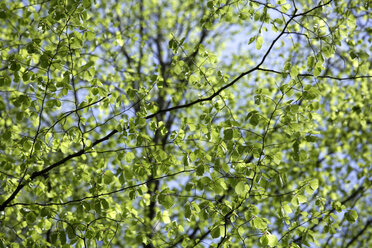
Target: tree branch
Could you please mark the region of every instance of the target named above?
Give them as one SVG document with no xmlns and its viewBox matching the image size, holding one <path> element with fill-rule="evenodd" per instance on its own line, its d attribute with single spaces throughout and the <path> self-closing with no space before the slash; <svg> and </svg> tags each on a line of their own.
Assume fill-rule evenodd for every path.
<svg viewBox="0 0 372 248">
<path fill-rule="evenodd" d="M 114 130 L 109 133 L 109 134 L 102 138 L 95 141 L 90 147 L 86 149 L 82 149 L 79 151 L 68 156 L 44 169 L 35 172 L 31 174 L 30 179 L 29 177 L 28 182 L 32 181 L 36 178 L 40 176 L 46 175 L 49 171 L 59 166 L 72 159 L 73 158 L 78 157 L 82 155 L 88 150 L 92 148 L 100 143 L 107 140 L 116 133 L 118 132 L 118 130 Z M 0 206 L 0 211 L 3 211 L 9 204 L 27 184 L 26 182 L 20 182 L 15 190 Z"/>
<path fill-rule="evenodd" d="M 370 218 L 365 225 L 364 228 L 359 231 L 356 236 L 355 236 L 350 240 L 346 246 L 346 248 L 349 247 L 362 235 L 372 223 L 372 218 Z"/>
<path fill-rule="evenodd" d="M 224 90 L 232 86 L 238 81 L 245 76 L 255 71 L 260 69 L 260 67 L 264 62 L 271 51 L 275 44 L 285 32 L 288 26 L 293 19 L 300 16 L 303 16 L 317 9 L 327 5 L 331 3 L 334 0 L 331 0 L 323 4 L 317 6 L 307 11 L 297 14 L 297 9 L 295 8 L 294 12 L 290 18 L 286 23 L 284 27 L 280 33 L 272 42 L 268 49 L 265 53 L 261 60 L 256 66 L 251 69 L 247 71 L 242 73 L 232 81 L 228 84 L 222 87 L 215 92 L 215 93 L 208 97 L 198 99 L 189 103 L 179 105 L 169 108 L 159 110 L 153 114 L 151 114 L 145 117 L 145 119 L 150 119 L 154 117 L 159 114 L 189 107 L 193 105 L 207 101 L 210 101 L 217 96 Z"/>
<path fill-rule="evenodd" d="M 215 92 L 215 93 L 208 97 L 198 99 L 192 102 L 185 104 L 175 106 L 170 108 L 164 109 L 159 110 L 153 114 L 146 116 L 145 119 L 150 119 L 154 117 L 159 114 L 172 111 L 175 110 L 189 107 L 193 105 L 207 101 L 210 101 L 217 96 L 224 90 L 232 86 L 238 81 L 245 76 L 259 69 L 259 68 L 264 62 L 275 44 L 280 38 L 284 33 L 289 24 L 296 16 L 295 14 L 297 10 L 296 9 L 294 13 L 292 16 L 286 23 L 282 31 L 272 42 L 270 46 L 259 63 L 253 68 L 247 71 L 242 73 L 228 84 L 222 87 Z"/>
<path fill-rule="evenodd" d="M 318 78 L 325 78 L 337 80 L 342 81 L 346 80 L 350 80 L 366 78 L 372 78 L 372 75 L 361 76 L 357 76 L 345 77 L 341 78 L 327 75 L 319 75 Z M 280 71 L 278 71 L 270 69 L 263 68 L 259 68 L 258 70 L 266 72 L 269 72 L 279 74 L 288 74 L 288 73 Z M 308 73 L 304 73 L 302 74 L 298 74 L 298 76 L 305 77 L 316 77 L 312 74 Z"/>
<path fill-rule="evenodd" d="M 144 182 L 129 186 L 123 187 L 119 189 L 112 191 L 104 193 L 94 195 L 86 196 L 82 198 L 74 200 L 58 203 L 59 202 L 41 203 L 22 203 L 20 202 L 8 205 L 9 207 L 11 206 L 15 206 L 19 205 L 24 206 L 36 205 L 41 206 L 61 206 L 70 204 L 79 203 L 85 200 L 99 198 L 99 197 L 111 195 L 116 193 L 125 191 L 129 189 L 135 188 L 146 184 L 153 181 L 157 181 L 168 177 L 172 177 L 182 173 L 188 172 L 192 172 L 195 170 L 182 170 L 184 171 L 179 171 L 171 174 L 165 175 L 155 178 L 153 178 Z"/>
</svg>

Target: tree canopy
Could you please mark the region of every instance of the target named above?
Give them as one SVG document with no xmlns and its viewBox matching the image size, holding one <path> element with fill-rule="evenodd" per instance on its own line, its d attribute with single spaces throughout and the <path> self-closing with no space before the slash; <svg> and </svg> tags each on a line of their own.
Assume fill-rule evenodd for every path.
<svg viewBox="0 0 372 248">
<path fill-rule="evenodd" d="M 372 247 L 371 167 L 372 163 L 372 143 L 371 22 L 369 18 L 371 11 L 368 0 L 217 0 L 213 1 L 177 0 L 3 0 L 0 4 L 0 184 L 0 247 L 368 247 Z"/>
</svg>

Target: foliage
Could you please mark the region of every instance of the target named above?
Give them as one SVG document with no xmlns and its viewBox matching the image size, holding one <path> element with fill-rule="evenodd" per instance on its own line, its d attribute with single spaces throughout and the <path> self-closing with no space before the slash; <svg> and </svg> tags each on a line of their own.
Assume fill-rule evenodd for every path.
<svg viewBox="0 0 372 248">
<path fill-rule="evenodd" d="M 75 0 L 18 1 L 7 0 L 0 2 L 0 57 L 0 193 L 0 247 L 287 247 L 371 247 L 371 205 L 370 194 L 372 97 L 371 76 L 371 33 L 369 1 L 249 0 L 182 1 L 168 0 L 109 1 Z"/>
</svg>

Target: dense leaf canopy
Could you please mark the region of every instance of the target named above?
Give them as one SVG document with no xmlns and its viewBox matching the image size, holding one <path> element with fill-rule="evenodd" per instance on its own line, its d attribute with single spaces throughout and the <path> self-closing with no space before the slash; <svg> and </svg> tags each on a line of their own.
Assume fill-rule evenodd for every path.
<svg viewBox="0 0 372 248">
<path fill-rule="evenodd" d="M 371 167 L 372 163 L 372 123 L 371 41 L 370 0 L 217 0 L 213 1 L 177 0 L 2 0 L 0 6 L 0 247 L 372 247 Z"/>
</svg>

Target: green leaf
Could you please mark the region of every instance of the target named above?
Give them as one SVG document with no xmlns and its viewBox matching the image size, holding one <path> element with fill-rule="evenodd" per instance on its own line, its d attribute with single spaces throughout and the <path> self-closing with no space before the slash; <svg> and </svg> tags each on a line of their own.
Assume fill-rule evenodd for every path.
<svg viewBox="0 0 372 248">
<path fill-rule="evenodd" d="M 101 204 L 99 200 L 95 200 L 97 201 L 94 201 L 94 209 L 96 212 L 97 213 L 101 213 Z"/>
<path fill-rule="evenodd" d="M 165 224 L 171 223 L 170 222 L 169 212 L 166 210 L 164 210 L 162 214 L 162 219 Z"/>
<path fill-rule="evenodd" d="M 316 77 L 320 75 L 321 73 L 325 68 L 323 66 L 323 62 L 320 61 L 316 63 L 314 70 L 314 76 L 316 76 Z"/>
<path fill-rule="evenodd" d="M 224 139 L 227 140 L 231 140 L 233 137 L 233 129 L 229 128 L 227 129 L 225 129 L 224 132 Z"/>
<path fill-rule="evenodd" d="M 331 46 L 327 45 L 323 47 L 322 46 L 322 51 L 326 58 L 334 57 L 333 56 L 335 51 L 333 50 Z"/>
<path fill-rule="evenodd" d="M 228 164 L 226 163 L 222 163 L 222 165 L 221 166 L 224 172 L 227 173 L 230 171 L 230 168 Z"/>
<path fill-rule="evenodd" d="M 260 239 L 260 244 L 263 246 L 275 247 L 277 245 L 278 241 L 276 236 L 271 234 L 264 234 L 266 235 L 262 235 Z"/>
<path fill-rule="evenodd" d="M 292 212 L 292 211 L 291 207 L 287 204 L 283 204 L 282 207 L 287 214 L 293 213 Z"/>
<path fill-rule="evenodd" d="M 358 216 L 358 213 L 354 210 L 350 210 L 346 212 L 344 216 L 345 216 L 346 220 L 351 223 L 353 223 L 357 220 Z"/>
<path fill-rule="evenodd" d="M 256 40 L 256 36 L 254 36 L 250 38 L 248 42 L 248 45 L 252 43 Z"/>
<path fill-rule="evenodd" d="M 224 227 L 222 226 L 218 226 L 214 228 L 211 232 L 212 239 L 213 238 L 217 238 L 221 236 L 224 230 L 223 231 Z"/>
<path fill-rule="evenodd" d="M 85 65 L 80 68 L 81 72 L 82 71 L 88 70 L 91 66 L 95 64 L 93 61 L 89 61 L 89 62 L 85 64 Z"/>
<path fill-rule="evenodd" d="M 43 227 L 45 230 L 49 230 L 51 228 L 52 224 L 52 222 L 47 219 L 45 219 L 43 225 Z"/>
<path fill-rule="evenodd" d="M 124 157 L 126 162 L 130 163 L 131 162 L 135 159 L 135 157 L 134 153 L 130 152 L 127 152 Z"/>
<path fill-rule="evenodd" d="M 174 67 L 174 71 L 177 75 L 182 73 L 182 67 L 178 64 Z"/>
<path fill-rule="evenodd" d="M 269 240 L 268 235 L 262 235 L 260 239 L 260 244 L 263 246 L 267 246 L 269 244 Z"/>
<path fill-rule="evenodd" d="M 196 212 L 199 213 L 201 210 L 198 204 L 194 202 L 191 203 L 191 204 Z"/>
<path fill-rule="evenodd" d="M 268 245 L 271 247 L 275 247 L 277 245 L 278 241 L 277 237 L 275 235 L 269 234 L 267 235 L 268 241 Z"/>
<path fill-rule="evenodd" d="M 27 82 L 30 78 L 30 73 L 29 72 L 25 72 L 24 74 L 23 72 L 22 78 L 24 82 Z"/>
<path fill-rule="evenodd" d="M 62 245 L 66 244 L 67 239 L 66 234 L 64 231 L 59 231 L 58 236 L 59 239 Z"/>
<path fill-rule="evenodd" d="M 256 49 L 259 50 L 260 50 L 264 42 L 264 40 L 262 36 L 258 36 L 256 40 Z"/>
<path fill-rule="evenodd" d="M 314 191 L 310 186 L 306 186 L 305 188 L 305 192 L 310 195 L 311 195 L 315 192 Z"/>
<path fill-rule="evenodd" d="M 307 200 L 306 196 L 305 196 L 301 194 L 301 195 L 296 196 L 298 197 L 298 201 L 299 203 L 303 203 L 307 202 Z"/>
<path fill-rule="evenodd" d="M 50 212 L 48 208 L 46 207 L 45 207 L 41 209 L 40 214 L 43 218 L 44 217 L 48 216 L 49 217 L 50 216 Z"/>
<path fill-rule="evenodd" d="M 253 114 L 250 118 L 249 120 L 250 124 L 254 125 L 252 126 L 257 126 L 259 122 L 260 118 L 261 117 L 257 114 Z"/>
<path fill-rule="evenodd" d="M 91 0 L 83 0 L 83 5 L 85 8 L 89 8 L 91 5 Z"/>
<path fill-rule="evenodd" d="M 26 220 L 28 224 L 31 224 L 35 222 L 36 220 L 36 216 L 33 212 L 29 212 L 26 216 Z"/>
<path fill-rule="evenodd" d="M 284 71 L 288 72 L 291 68 L 292 66 L 292 64 L 290 62 L 286 62 L 284 65 L 284 69 L 283 67 Z"/>
<path fill-rule="evenodd" d="M 256 105 L 260 105 L 261 101 L 261 96 L 260 95 L 256 95 L 254 98 L 255 102 Z"/>
<path fill-rule="evenodd" d="M 307 59 L 307 66 L 309 71 L 311 71 L 313 68 L 315 64 L 315 57 L 313 56 L 309 56 Z"/>
<path fill-rule="evenodd" d="M 54 232 L 52 233 L 50 239 L 51 237 L 51 242 L 52 244 L 56 244 L 56 241 L 57 243 L 59 233 L 58 232 Z"/>
<path fill-rule="evenodd" d="M 173 198 L 171 196 L 167 195 L 159 195 L 158 199 L 160 204 L 166 209 L 170 209 L 174 204 L 175 203 Z"/>
<path fill-rule="evenodd" d="M 93 238 L 95 234 L 93 230 L 90 229 L 86 231 L 85 236 L 86 238 L 91 239 Z"/>
<path fill-rule="evenodd" d="M 237 185 L 235 187 L 235 191 L 238 195 L 242 195 L 245 191 L 245 183 L 243 181 L 239 181 Z"/>
<path fill-rule="evenodd" d="M 113 182 L 112 181 L 114 176 L 114 174 L 109 170 L 105 172 L 104 177 L 104 182 L 105 184 L 109 184 Z"/>
<path fill-rule="evenodd" d="M 40 64 L 43 68 L 47 68 L 49 65 L 49 56 L 46 54 L 44 54 L 40 56 Z"/>
<path fill-rule="evenodd" d="M 9 141 L 10 140 L 12 136 L 12 132 L 9 130 L 5 131 L 2 136 L 2 137 L 4 140 L 5 141 Z"/>
<path fill-rule="evenodd" d="M 295 196 L 291 199 L 291 203 L 294 207 L 298 207 L 299 205 L 299 200 L 297 196 Z"/>
<path fill-rule="evenodd" d="M 258 229 L 263 230 L 267 228 L 267 224 L 262 218 L 256 217 L 255 217 L 252 222 L 253 222 L 253 226 Z"/>
<path fill-rule="evenodd" d="M 207 6 L 208 8 L 213 9 L 214 5 L 213 1 L 208 1 Z"/>
<path fill-rule="evenodd" d="M 298 68 L 297 66 L 294 66 L 291 68 L 290 75 L 292 78 L 296 78 L 299 73 Z"/>
<path fill-rule="evenodd" d="M 95 87 L 91 89 L 92 94 L 95 95 L 99 94 L 99 89 Z"/>
<path fill-rule="evenodd" d="M 319 180 L 318 179 L 315 179 L 311 180 L 309 184 L 310 184 L 310 186 L 314 191 L 318 189 L 319 185 Z"/>
<path fill-rule="evenodd" d="M 281 5 L 280 11 L 283 13 L 286 13 L 291 7 L 291 5 L 289 4 L 285 4 Z"/>
<path fill-rule="evenodd" d="M 75 238 L 75 233 L 72 227 L 70 226 L 72 225 L 68 225 L 66 228 L 66 232 L 69 239 L 71 239 Z"/>
<path fill-rule="evenodd" d="M 188 202 L 185 206 L 185 213 L 184 211 L 185 215 L 185 218 L 190 218 L 191 216 L 191 212 L 192 214 L 191 210 L 191 206 Z"/>
</svg>

